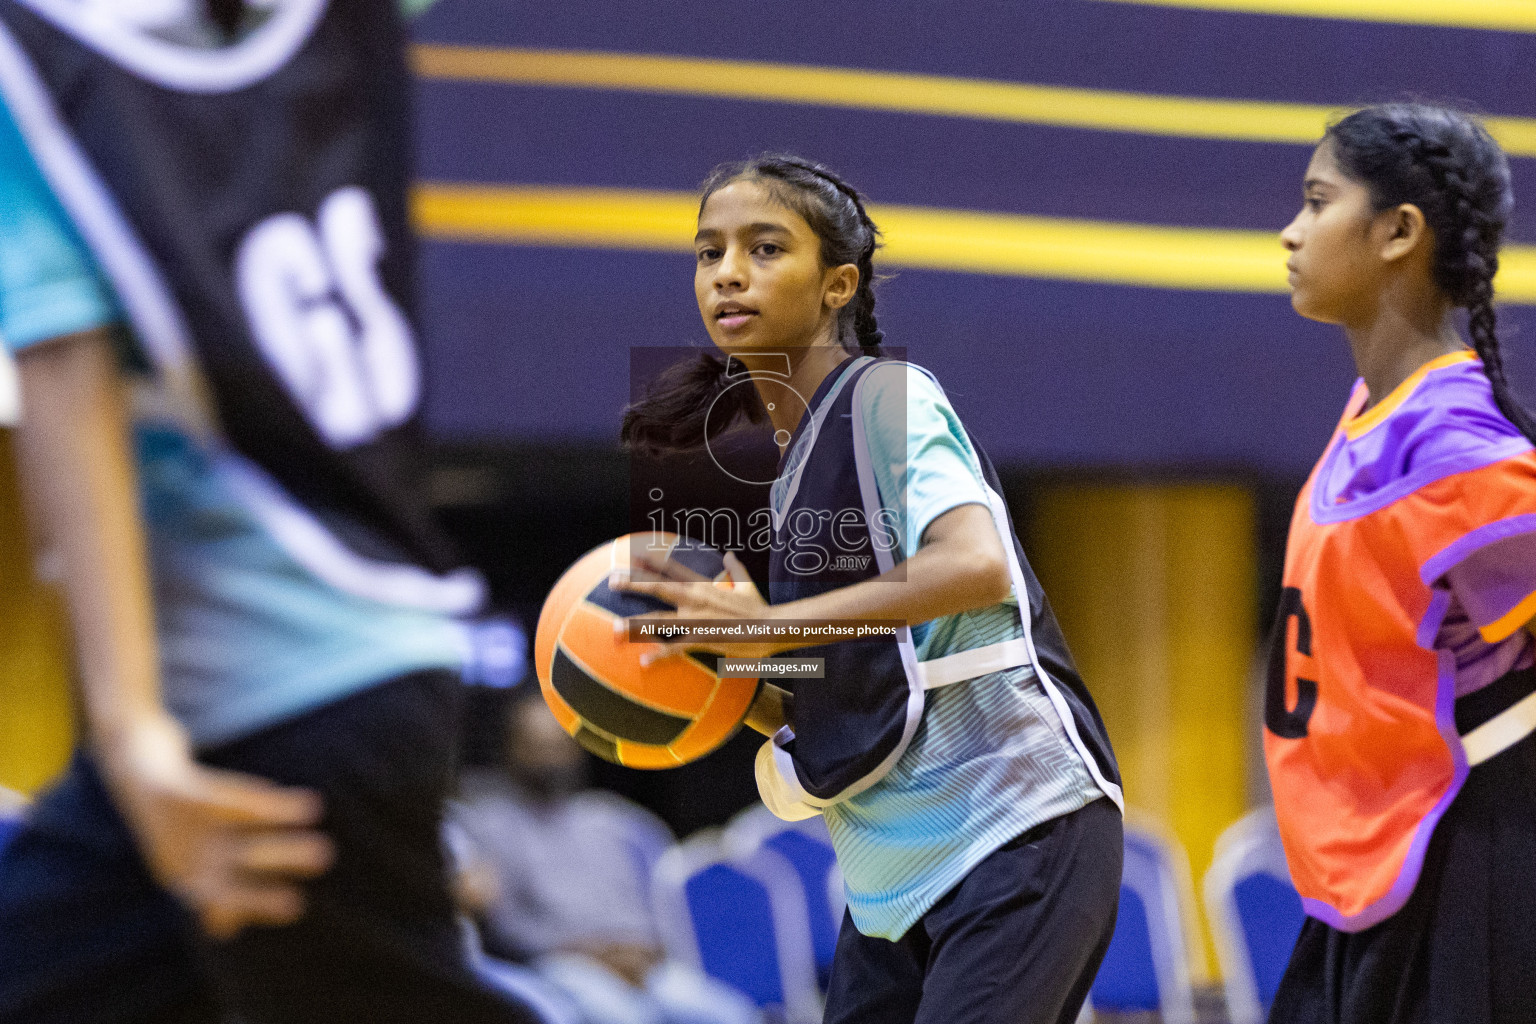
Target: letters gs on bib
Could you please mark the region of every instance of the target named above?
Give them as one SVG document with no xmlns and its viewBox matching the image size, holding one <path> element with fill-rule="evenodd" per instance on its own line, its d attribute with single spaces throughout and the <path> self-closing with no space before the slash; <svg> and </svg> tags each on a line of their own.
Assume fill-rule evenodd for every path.
<svg viewBox="0 0 1536 1024">
<path fill-rule="evenodd" d="M 273 214 L 250 229 L 237 248 L 235 270 L 237 287 L 256 344 L 294 400 L 331 447 L 344 450 L 363 443 L 410 418 L 420 398 L 420 373 L 411 324 L 383 287 L 377 265 L 385 250 L 383 233 L 371 194 L 359 186 L 339 188 L 322 202 L 313 221 L 296 212 Z"/>
</svg>

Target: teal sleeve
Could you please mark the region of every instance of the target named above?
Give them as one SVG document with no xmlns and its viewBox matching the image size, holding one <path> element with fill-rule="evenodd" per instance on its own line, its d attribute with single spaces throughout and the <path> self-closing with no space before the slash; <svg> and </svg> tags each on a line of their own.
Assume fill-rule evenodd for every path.
<svg viewBox="0 0 1536 1024">
<path fill-rule="evenodd" d="M 0 338 L 9 349 L 18 350 L 47 339 L 113 323 L 120 317 L 115 297 L 102 278 L 93 259 L 36 166 L 8 109 L 0 102 Z"/>
<path fill-rule="evenodd" d="M 980 465 L 958 418 L 937 384 L 922 371 L 902 363 L 889 363 L 869 370 L 861 394 L 861 410 L 874 474 L 884 507 L 895 512 L 905 558 L 920 548 L 923 532 L 941 514 L 961 505 L 988 502 Z"/>
</svg>

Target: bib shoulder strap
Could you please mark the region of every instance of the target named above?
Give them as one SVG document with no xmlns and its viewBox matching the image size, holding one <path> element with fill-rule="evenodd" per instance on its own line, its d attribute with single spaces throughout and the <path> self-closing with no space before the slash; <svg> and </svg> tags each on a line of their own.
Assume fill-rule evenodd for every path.
<svg viewBox="0 0 1536 1024">
<path fill-rule="evenodd" d="M 941 657 L 918 662 L 918 674 L 926 691 L 1011 668 L 1030 665 L 1029 648 L 1023 636 L 985 646 L 965 650 Z"/>
</svg>

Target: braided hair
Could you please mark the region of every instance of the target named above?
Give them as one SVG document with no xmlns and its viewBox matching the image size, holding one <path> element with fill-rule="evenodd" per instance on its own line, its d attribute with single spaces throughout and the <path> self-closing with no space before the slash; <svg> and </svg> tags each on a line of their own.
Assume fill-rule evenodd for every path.
<svg viewBox="0 0 1536 1024">
<path fill-rule="evenodd" d="M 721 164 L 703 181 L 699 212 L 715 192 L 737 181 L 748 180 L 762 185 L 776 201 L 803 218 L 820 239 L 820 259 L 824 268 L 854 263 L 860 275 L 854 297 L 838 311 L 837 340 L 850 353 L 880 356 L 883 336 L 875 315 L 873 254 L 880 244 L 880 232 L 867 213 L 862 195 L 838 174 L 821 164 L 788 154 L 766 154 L 743 161 Z M 652 452 L 698 448 L 706 443 L 706 429 L 711 438 L 742 418 L 758 424 L 767 417 L 754 387 L 733 387 L 724 358 L 706 351 L 695 362 L 674 367 L 658 379 L 644 398 L 625 409 L 621 437 L 629 447 Z"/>
<path fill-rule="evenodd" d="M 1407 203 L 1418 206 L 1434 236 L 1433 280 L 1455 306 L 1468 309 L 1468 331 L 1488 377 L 1499 409 L 1528 438 L 1536 442 L 1536 420 L 1514 397 L 1506 377 L 1496 331 L 1497 321 L 1493 300 L 1493 280 L 1498 268 L 1501 239 L 1514 207 L 1510 173 L 1506 156 L 1477 119 L 1458 110 L 1418 103 L 1397 103 L 1362 109 L 1331 125 L 1324 137 L 1337 164 L 1347 176 L 1367 186 L 1377 212 Z"/>
</svg>

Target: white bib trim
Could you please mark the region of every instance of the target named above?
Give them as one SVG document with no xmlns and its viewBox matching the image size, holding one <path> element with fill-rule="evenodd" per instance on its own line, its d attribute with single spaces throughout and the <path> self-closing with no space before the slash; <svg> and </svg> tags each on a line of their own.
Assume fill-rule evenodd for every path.
<svg viewBox="0 0 1536 1024">
<path fill-rule="evenodd" d="M 326 8 L 326 0 L 289 0 L 277 5 L 266 22 L 239 42 L 223 47 L 204 49 L 178 44 L 157 37 L 114 9 L 112 3 L 86 3 L 79 0 L 20 0 L 63 31 L 142 78 L 167 88 L 187 92 L 230 92 L 247 87 L 275 72 L 307 41 Z"/>
<path fill-rule="evenodd" d="M 783 529 L 784 517 L 796 497 L 805 466 L 808 462 L 823 425 L 837 397 L 850 376 L 874 357 L 861 357 L 842 373 L 811 418 L 806 427 L 806 432 L 795 444 L 788 456 L 792 463 L 802 448 L 804 453 L 795 464 L 786 483 L 782 500 L 778 509 L 770 506 L 775 534 Z"/>
<path fill-rule="evenodd" d="M 974 678 L 1015 667 L 1030 665 L 1029 648 L 1023 638 L 1015 638 L 985 646 L 966 650 L 942 657 L 918 662 L 918 672 L 925 690 L 936 689 Z"/>
<path fill-rule="evenodd" d="M 1486 722 L 1461 737 L 1463 746 L 1469 767 L 1483 763 L 1517 743 L 1536 730 L 1536 693 L 1532 693 Z"/>
</svg>

